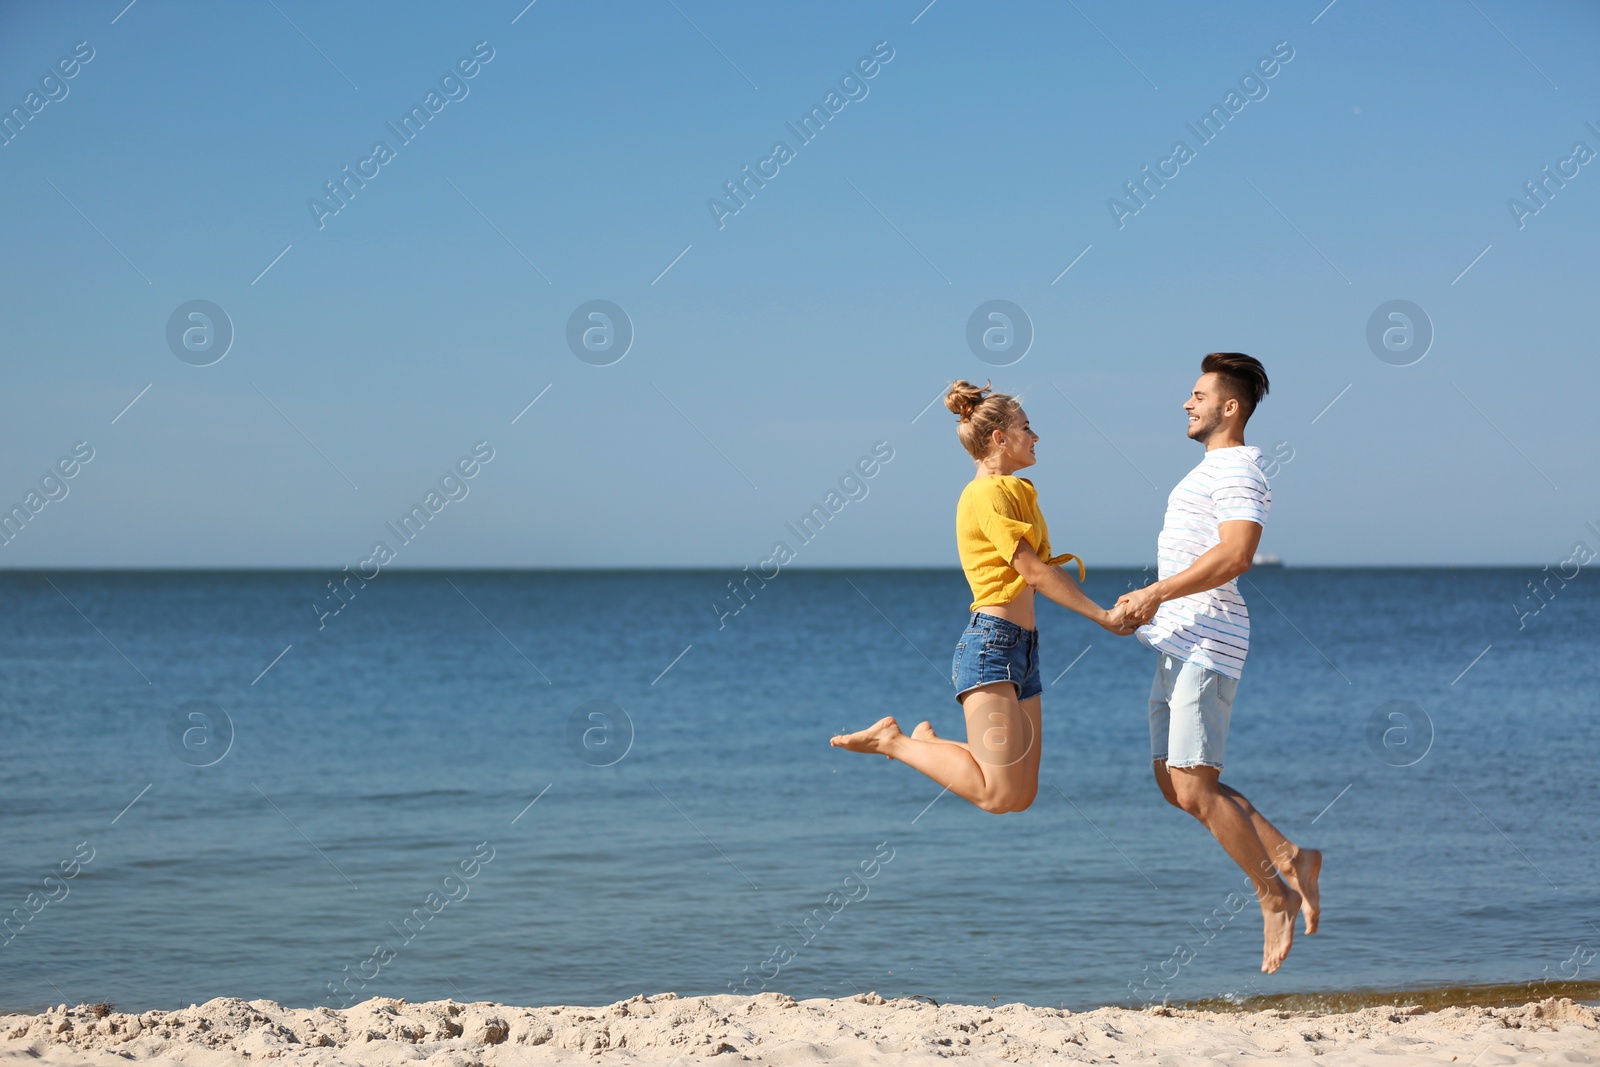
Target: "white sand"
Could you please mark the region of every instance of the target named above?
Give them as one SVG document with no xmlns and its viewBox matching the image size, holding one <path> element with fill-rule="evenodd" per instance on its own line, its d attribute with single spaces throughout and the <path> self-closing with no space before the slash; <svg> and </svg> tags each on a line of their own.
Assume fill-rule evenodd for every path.
<svg viewBox="0 0 1600 1067">
<path fill-rule="evenodd" d="M 285 1008 L 271 1001 L 221 998 L 180 1011 L 97 1016 L 88 1006 L 0 1018 L 0 1061 L 18 1064 L 184 1064 L 206 1067 L 277 1058 L 312 1067 L 422 1063 L 444 1067 L 529 1064 L 690 1064 L 714 1056 L 717 1063 L 894 1065 L 927 1064 L 951 1057 L 970 1057 L 972 1063 L 1147 1063 L 1179 1065 L 1257 1062 L 1380 1065 L 1453 1063 L 1461 1067 L 1513 1064 L 1600 1064 L 1600 1011 L 1557 998 L 1511 1008 L 1371 1008 L 1342 1015 L 1278 1011 L 1231 1014 L 1155 1008 L 1141 1011 L 1108 1008 L 1082 1013 L 1015 1005 L 986 1008 L 883 1000 L 874 993 L 849 999 L 796 1001 L 780 994 L 681 998 L 669 993 L 598 1007 L 521 1008 L 490 1003 L 420 1002 L 375 998 L 341 1011 Z"/>
</svg>

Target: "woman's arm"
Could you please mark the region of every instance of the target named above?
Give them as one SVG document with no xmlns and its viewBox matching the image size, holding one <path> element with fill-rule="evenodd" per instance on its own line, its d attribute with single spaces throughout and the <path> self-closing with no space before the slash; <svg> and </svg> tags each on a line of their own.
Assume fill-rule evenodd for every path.
<svg viewBox="0 0 1600 1067">
<path fill-rule="evenodd" d="M 1122 607 L 1109 611 L 1102 608 L 1085 594 L 1076 580 L 1062 569 L 1046 565 L 1026 541 L 1019 541 L 1016 552 L 1011 564 L 1030 586 L 1053 601 L 1119 635 L 1128 635 L 1135 627 L 1124 623 Z"/>
</svg>

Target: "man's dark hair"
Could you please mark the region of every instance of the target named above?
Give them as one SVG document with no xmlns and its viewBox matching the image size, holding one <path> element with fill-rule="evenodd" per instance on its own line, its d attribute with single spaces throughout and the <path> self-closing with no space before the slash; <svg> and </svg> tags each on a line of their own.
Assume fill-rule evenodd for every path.
<svg viewBox="0 0 1600 1067">
<path fill-rule="evenodd" d="M 1241 424 L 1247 422 L 1260 400 L 1269 392 L 1269 381 L 1263 365 L 1256 359 L 1246 354 L 1234 352 L 1217 352 L 1206 355 L 1202 362 L 1202 373 L 1214 373 L 1223 382 L 1230 396 L 1239 402 L 1243 416 Z"/>
</svg>

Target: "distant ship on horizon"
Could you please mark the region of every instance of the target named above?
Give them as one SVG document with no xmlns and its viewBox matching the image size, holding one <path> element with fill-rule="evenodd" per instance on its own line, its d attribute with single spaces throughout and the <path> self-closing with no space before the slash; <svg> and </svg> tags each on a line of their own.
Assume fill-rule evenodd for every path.
<svg viewBox="0 0 1600 1067">
<path fill-rule="evenodd" d="M 1252 567 L 1283 567 L 1284 565 L 1280 556 L 1272 554 L 1257 553 L 1253 558 L 1252 563 Z"/>
</svg>

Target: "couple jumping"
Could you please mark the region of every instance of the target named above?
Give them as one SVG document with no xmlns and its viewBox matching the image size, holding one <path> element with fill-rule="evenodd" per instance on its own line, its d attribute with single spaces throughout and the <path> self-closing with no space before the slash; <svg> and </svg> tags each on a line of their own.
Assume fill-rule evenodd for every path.
<svg viewBox="0 0 1600 1067">
<path fill-rule="evenodd" d="M 1252 564 L 1272 499 L 1259 448 L 1244 445 L 1244 426 L 1269 385 L 1262 363 L 1242 353 L 1211 353 L 1185 405 L 1189 437 L 1205 445 L 1206 456 L 1171 492 L 1158 544 L 1159 580 L 1121 597 L 1108 612 L 1082 592 L 1083 562 L 1071 554 L 1053 555 L 1033 482 L 1014 473 L 1035 463 L 1036 435 L 1016 398 L 959 380 L 946 393 L 946 406 L 959 417 L 958 436 L 976 463 L 976 475 L 960 495 L 956 519 L 959 556 L 973 594 L 971 615 L 953 656 L 952 679 L 967 722 L 967 742 L 940 738 L 926 721 L 907 736 L 891 716 L 862 731 L 832 738 L 834 746 L 900 760 L 988 813 L 1020 812 L 1031 805 L 1037 793 L 1043 719 L 1034 591 L 1120 635 L 1134 634 L 1158 655 L 1149 706 L 1154 777 L 1166 801 L 1200 820 L 1253 882 L 1264 919 L 1263 972 L 1276 972 L 1291 949 L 1296 913 L 1304 913 L 1306 934 L 1318 930 L 1320 853 L 1289 842 L 1242 794 L 1219 781 L 1232 703 L 1248 647 L 1249 618 L 1236 581 Z M 1076 559 L 1077 581 L 1058 565 Z"/>
</svg>

